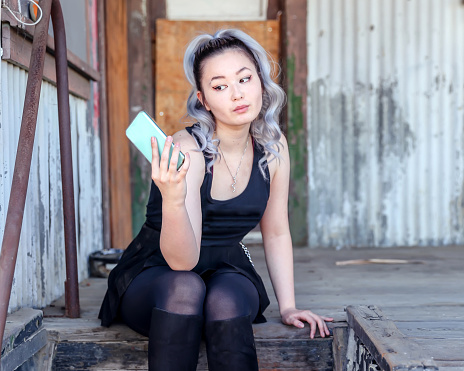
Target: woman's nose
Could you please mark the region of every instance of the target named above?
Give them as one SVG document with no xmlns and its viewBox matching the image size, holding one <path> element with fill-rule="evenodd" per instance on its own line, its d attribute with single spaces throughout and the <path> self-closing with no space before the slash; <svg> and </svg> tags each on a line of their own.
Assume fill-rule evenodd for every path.
<svg viewBox="0 0 464 371">
<path fill-rule="evenodd" d="M 238 100 L 242 98 L 243 98 L 243 93 L 241 88 L 240 85 L 234 85 L 233 84 L 232 95 L 233 100 Z"/>
</svg>

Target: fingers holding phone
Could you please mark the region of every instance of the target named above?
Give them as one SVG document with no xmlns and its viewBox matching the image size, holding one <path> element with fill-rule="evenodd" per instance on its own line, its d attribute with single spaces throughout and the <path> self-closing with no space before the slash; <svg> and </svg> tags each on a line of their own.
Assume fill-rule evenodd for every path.
<svg viewBox="0 0 464 371">
<path fill-rule="evenodd" d="M 169 171 L 173 174 L 177 174 L 180 178 L 185 178 L 187 172 L 190 164 L 190 157 L 188 153 L 185 154 L 183 160 L 182 164 L 179 168 L 178 165 L 178 159 L 182 152 L 181 151 L 181 144 L 178 142 L 177 144 L 176 142 L 172 151 L 172 155 L 170 159 L 169 167 Z"/>
<path fill-rule="evenodd" d="M 173 140 L 171 136 L 167 136 L 164 146 L 160 154 L 157 141 L 155 137 L 151 137 L 152 153 L 152 178 L 159 189 L 164 198 L 168 198 L 172 196 L 177 197 L 185 198 L 186 190 L 186 182 L 185 178 L 190 164 L 190 157 L 188 153 L 185 154 L 183 163 L 178 170 L 178 161 L 181 151 L 180 143 L 176 143 L 173 147 L 172 142 Z"/>
</svg>

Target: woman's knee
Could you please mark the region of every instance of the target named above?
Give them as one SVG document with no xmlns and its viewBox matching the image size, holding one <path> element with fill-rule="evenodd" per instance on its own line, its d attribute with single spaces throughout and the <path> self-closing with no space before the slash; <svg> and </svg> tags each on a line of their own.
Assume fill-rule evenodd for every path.
<svg viewBox="0 0 464 371">
<path fill-rule="evenodd" d="M 252 321 L 257 313 L 259 306 L 259 296 L 255 287 L 251 281 L 241 274 L 229 273 L 224 273 L 212 279 L 208 284 L 204 308 L 206 319 L 207 321 L 226 320 L 238 317 L 250 315 Z"/>
<path fill-rule="evenodd" d="M 172 312 L 182 314 L 201 314 L 206 293 L 206 287 L 204 282 L 198 274 L 190 271 L 171 271 L 162 279 L 166 294 L 159 301 L 157 307 Z"/>
</svg>

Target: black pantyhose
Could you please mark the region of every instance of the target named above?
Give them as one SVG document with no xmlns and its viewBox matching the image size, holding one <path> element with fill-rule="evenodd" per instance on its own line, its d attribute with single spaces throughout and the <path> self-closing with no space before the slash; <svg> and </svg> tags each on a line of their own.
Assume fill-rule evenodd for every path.
<svg viewBox="0 0 464 371">
<path fill-rule="evenodd" d="M 120 310 L 121 316 L 124 322 L 134 330 L 148 337 L 152 313 L 154 307 L 178 314 L 197 315 L 201 315 L 203 311 L 203 306 L 206 290 L 205 285 L 200 276 L 195 273 L 188 271 L 174 271 L 166 266 L 159 266 L 146 269 L 134 278 L 122 298 Z"/>
<path fill-rule="evenodd" d="M 146 269 L 134 278 L 123 297 L 121 303 L 120 311 L 123 321 L 134 330 L 148 337 L 152 311 L 154 307 L 178 314 L 199 315 L 204 314 L 206 321 L 222 320 L 249 315 L 252 321 L 256 316 L 259 308 L 259 298 L 255 286 L 243 275 L 236 273 L 223 273 L 219 271 L 208 280 L 206 285 L 198 274 L 188 271 L 174 271 L 164 265 Z"/>
<path fill-rule="evenodd" d="M 249 316 L 251 322 L 256 317 L 259 307 L 259 297 L 256 288 L 249 279 L 239 273 L 223 272 L 218 271 L 205 283 L 200 276 L 193 272 L 187 271 L 172 271 L 169 267 L 163 266 L 147 268 L 132 281 L 121 300 L 120 314 L 124 322 L 135 331 L 150 337 L 149 344 L 149 360 L 150 370 L 167 369 L 167 365 L 184 369 L 185 365 L 174 364 L 170 352 L 177 351 L 176 346 L 180 344 L 184 350 L 185 359 L 190 359 L 188 369 L 195 369 L 201 332 L 201 315 L 207 323 Z M 194 339 L 198 339 L 197 345 L 187 344 L 182 344 L 186 338 Z M 167 350 L 157 343 L 173 345 Z M 162 328 L 169 320 L 169 331 Z M 150 329 L 151 322 L 159 328 Z M 152 322 L 152 316 L 156 312 L 157 318 Z M 164 316 L 165 320 L 159 321 L 159 316 Z M 166 312 L 160 313 L 158 308 Z"/>
<path fill-rule="evenodd" d="M 204 308 L 205 321 L 213 321 L 230 319 L 250 315 L 251 322 L 257 315 L 259 308 L 259 298 L 257 290 L 251 281 L 244 276 L 238 273 L 224 273 L 220 274 L 216 274 L 207 282 L 207 290 Z"/>
</svg>

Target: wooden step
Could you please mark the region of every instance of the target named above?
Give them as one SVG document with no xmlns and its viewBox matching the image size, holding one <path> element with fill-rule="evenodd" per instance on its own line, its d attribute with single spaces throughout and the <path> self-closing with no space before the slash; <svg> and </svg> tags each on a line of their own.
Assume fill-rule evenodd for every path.
<svg viewBox="0 0 464 371">
<path fill-rule="evenodd" d="M 68 370 L 147 370 L 147 353 L 148 341 L 146 337 L 140 335 L 121 324 L 116 324 L 108 328 L 101 327 L 98 320 L 91 319 L 47 318 L 44 324 L 48 334 L 50 342 L 54 344 L 53 369 Z M 283 325 L 276 320 L 271 319 L 268 323 L 254 325 L 254 331 L 259 362 L 260 370 L 307 370 L 330 371 L 334 369 L 333 346 L 333 337 L 309 339 L 309 328 L 298 329 Z M 207 370 L 205 347 L 202 343 L 199 360 L 198 370 Z M 330 326 L 332 330 L 336 328 L 343 328 L 347 325 L 341 322 Z"/>
<path fill-rule="evenodd" d="M 414 339 L 402 333 L 397 327 L 394 322 L 388 319 L 379 308 L 373 305 L 366 306 L 363 305 L 359 306 L 347 306 L 347 313 L 348 321 L 350 328 L 350 335 L 348 345 L 348 365 L 349 369 L 359 370 L 370 369 L 389 371 L 402 371 L 413 370 L 434 371 L 438 371 L 438 366 L 432 357 L 430 351 L 424 347 Z"/>
<path fill-rule="evenodd" d="M 30 369 L 31 370 L 35 369 L 33 357 L 36 354 L 47 345 L 47 334 L 42 325 L 43 317 L 42 311 L 29 308 L 24 308 L 8 316 L 6 323 L 4 335 L 2 340 L 1 359 L 1 365 L 0 369 L 6 371 L 21 369 L 22 366 L 24 370 Z"/>
</svg>

